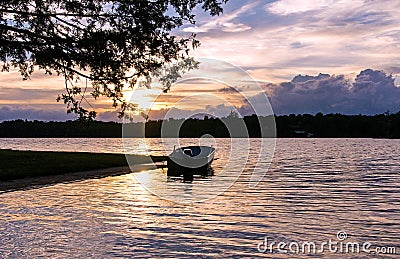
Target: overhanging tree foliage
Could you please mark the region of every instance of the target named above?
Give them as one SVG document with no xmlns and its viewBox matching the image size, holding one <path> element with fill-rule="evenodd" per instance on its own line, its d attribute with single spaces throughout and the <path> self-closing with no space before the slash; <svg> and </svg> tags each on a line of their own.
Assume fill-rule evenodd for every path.
<svg viewBox="0 0 400 259">
<path fill-rule="evenodd" d="M 91 93 L 95 98 L 105 96 L 111 99 L 114 107 L 120 107 L 120 116 L 130 106 L 123 98 L 123 88 L 128 84 L 131 88 L 142 78 L 148 78 L 153 72 L 174 61 L 179 61 L 178 69 L 187 70 L 197 66 L 188 56 L 189 49 L 199 46 L 194 34 L 182 38 L 174 35 L 170 32 L 186 23 L 195 24 L 194 8 L 198 6 L 213 16 L 222 13 L 221 5 L 228 0 L 128 0 L 122 1 L 90 0 L 4 0 L 0 2 L 0 60 L 2 64 L 2 71 L 8 71 L 12 67 L 17 67 L 25 80 L 29 78 L 37 66 L 48 74 L 56 73 L 65 77 L 66 92 L 59 97 L 58 101 L 63 100 L 67 107 L 67 113 L 74 112 L 82 118 L 92 118 L 97 114 L 84 108 L 81 103 L 85 98 L 86 88 L 77 87 L 76 81 L 80 79 L 90 80 L 92 87 Z M 170 84 L 169 77 L 164 77 L 165 86 L 168 91 Z"/>
</svg>

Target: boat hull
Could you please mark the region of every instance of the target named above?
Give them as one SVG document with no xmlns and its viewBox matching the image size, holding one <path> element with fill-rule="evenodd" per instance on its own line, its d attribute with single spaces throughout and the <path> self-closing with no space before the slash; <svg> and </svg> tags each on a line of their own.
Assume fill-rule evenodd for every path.
<svg viewBox="0 0 400 259">
<path fill-rule="evenodd" d="M 204 176 L 208 175 L 209 170 L 210 172 L 212 162 L 214 161 L 215 148 L 211 147 L 205 147 L 191 146 L 189 147 L 184 147 L 175 150 L 168 156 L 167 161 L 168 172 L 167 173 L 168 176 L 180 176 L 193 177 L 194 174 L 198 174 Z M 186 155 L 184 152 L 190 149 L 195 155 Z"/>
</svg>

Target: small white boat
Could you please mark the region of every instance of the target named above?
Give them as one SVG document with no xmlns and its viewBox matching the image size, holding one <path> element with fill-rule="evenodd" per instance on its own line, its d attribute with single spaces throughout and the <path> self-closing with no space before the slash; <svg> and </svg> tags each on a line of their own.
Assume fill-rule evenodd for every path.
<svg viewBox="0 0 400 259">
<path fill-rule="evenodd" d="M 173 176 L 178 176 L 187 174 L 188 172 L 193 175 L 193 174 L 198 172 L 203 175 L 208 172 L 214 159 L 216 149 L 211 146 L 185 146 L 187 147 L 175 148 L 174 146 L 174 151 L 169 155 L 167 161 L 168 171 L 168 175 Z"/>
</svg>

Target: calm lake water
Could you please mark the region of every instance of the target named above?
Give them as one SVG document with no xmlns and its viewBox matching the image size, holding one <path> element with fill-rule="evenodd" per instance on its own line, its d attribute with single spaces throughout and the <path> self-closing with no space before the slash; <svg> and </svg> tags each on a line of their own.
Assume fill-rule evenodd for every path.
<svg viewBox="0 0 400 259">
<path fill-rule="evenodd" d="M 195 257 L 273 257 L 277 258 L 314 256 L 330 258 L 365 257 L 399 257 L 400 246 L 400 141 L 380 139 L 277 139 L 275 151 L 271 164 L 269 163 L 273 142 L 261 143 L 259 139 L 241 140 L 220 139 L 214 144 L 217 148 L 216 161 L 212 164 L 216 175 L 206 179 L 197 179 L 192 183 L 168 182 L 163 171 L 152 170 L 120 176 L 80 181 L 0 194 L 0 257 L 28 258 L 37 257 L 62 258 L 116 258 L 147 257 L 170 258 Z M 150 139 L 145 143 L 138 139 L 133 139 L 124 147 L 120 139 L 0 139 L 0 147 L 27 150 L 54 150 L 73 151 L 146 153 L 145 146 L 151 154 L 169 154 L 172 143 L 166 144 L 157 139 Z M 346 253 L 344 248 L 349 242 L 359 244 L 361 253 Z M 253 171 L 259 175 L 266 174 L 256 186 L 249 184 Z M 301 251 L 305 242 L 314 242 L 317 248 L 315 252 Z M 292 248 L 289 254 L 278 250 L 277 244 L 283 242 Z M 396 248 L 397 255 L 374 253 L 379 249 L 388 249 Z M 322 242 L 337 242 L 330 251 L 326 245 L 321 253 Z M 265 237 L 269 246 L 273 241 L 273 256 L 268 249 L 264 252 Z M 193 143 L 198 144 L 198 140 L 185 139 L 181 144 Z M 260 148 L 264 148 L 260 157 L 258 155 Z M 225 192 L 218 195 L 219 191 L 227 188 Z M 147 181 L 145 186 L 141 185 L 142 180 Z M 292 244 L 299 244 L 299 250 Z M 366 252 L 361 248 L 366 244 Z"/>
</svg>

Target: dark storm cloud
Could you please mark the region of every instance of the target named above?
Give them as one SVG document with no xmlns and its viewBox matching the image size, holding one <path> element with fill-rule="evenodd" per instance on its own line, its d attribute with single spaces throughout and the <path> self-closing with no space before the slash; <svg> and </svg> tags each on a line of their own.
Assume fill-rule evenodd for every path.
<svg viewBox="0 0 400 259">
<path fill-rule="evenodd" d="M 218 89 L 217 91 L 223 93 L 227 94 L 231 94 L 238 93 L 250 90 L 253 88 L 260 89 L 257 87 L 258 86 L 253 84 L 257 81 L 247 81 L 248 84 L 240 86 L 229 86 Z M 246 83 L 247 82 L 245 81 L 241 81 L 244 83 Z M 259 84 L 264 83 L 262 82 L 258 82 Z M 249 85 L 252 84 L 254 85 Z"/>
<path fill-rule="evenodd" d="M 400 74 L 400 66 L 387 66 L 389 67 L 385 68 L 385 71 L 387 71 L 391 73 L 398 74 Z"/>
<path fill-rule="evenodd" d="M 217 91 L 228 94 L 231 93 L 238 93 L 238 90 L 232 87 L 225 87 L 221 88 Z"/>
<path fill-rule="evenodd" d="M 43 109 L 37 108 L 39 109 L 33 109 L 26 106 L 12 105 L 8 105 L 4 106 L 0 106 L 0 121 L 12 120 L 19 119 L 38 120 L 49 121 L 62 121 L 74 119 L 74 115 L 67 115 L 64 109 L 60 108 L 60 107 L 52 109 L 48 105 Z"/>
<path fill-rule="evenodd" d="M 321 112 L 325 113 L 364 114 L 373 114 L 382 113 L 388 110 L 392 112 L 396 112 L 400 110 L 400 89 L 394 84 L 394 80 L 392 76 L 378 70 L 366 69 L 358 74 L 354 82 L 351 82 L 342 75 L 336 75 L 320 74 L 317 76 L 296 76 L 292 81 L 282 83 L 278 85 L 269 85 L 268 88 L 272 89 L 272 94 L 270 97 L 271 104 L 276 114 L 305 113 L 312 113 Z"/>
</svg>

